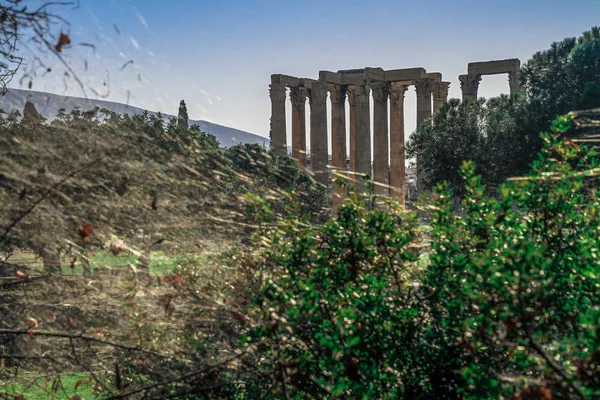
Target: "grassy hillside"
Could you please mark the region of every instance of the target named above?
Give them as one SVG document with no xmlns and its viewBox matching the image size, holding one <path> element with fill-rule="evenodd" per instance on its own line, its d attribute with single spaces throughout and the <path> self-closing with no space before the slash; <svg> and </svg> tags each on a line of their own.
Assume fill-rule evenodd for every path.
<svg viewBox="0 0 600 400">
<path fill-rule="evenodd" d="M 64 108 L 67 113 L 78 107 L 84 110 L 92 109 L 97 106 L 101 108 L 106 108 L 117 113 L 134 115 L 144 112 L 144 109 L 120 103 L 101 100 L 58 95 L 50 93 L 29 90 L 12 89 L 4 96 L 0 97 L 0 108 L 7 112 L 16 110 L 22 111 L 25 104 L 28 100 L 33 103 L 40 114 L 49 119 L 54 118 L 60 108 Z M 196 124 L 205 132 L 214 135 L 222 146 L 229 147 L 242 143 L 247 144 L 258 144 L 268 147 L 269 143 L 269 138 L 244 131 L 202 120 L 189 120 L 190 125 Z M 168 114 L 163 114 L 167 119 L 174 115 Z"/>
</svg>

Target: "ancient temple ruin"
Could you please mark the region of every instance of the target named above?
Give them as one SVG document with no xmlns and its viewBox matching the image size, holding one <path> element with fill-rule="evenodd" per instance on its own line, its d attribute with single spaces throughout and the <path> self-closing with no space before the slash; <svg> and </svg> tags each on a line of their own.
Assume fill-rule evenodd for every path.
<svg viewBox="0 0 600 400">
<path fill-rule="evenodd" d="M 473 62 L 468 64 L 467 73 L 459 76 L 463 100 L 469 99 L 476 100 L 479 85 L 483 75 L 508 74 L 510 93 L 513 94 L 521 92 L 521 89 L 518 78 L 518 74 L 520 70 L 520 60 L 513 57 L 513 59 L 498 60 L 482 62 Z"/>
<path fill-rule="evenodd" d="M 350 171 L 350 177 L 367 174 L 372 177 L 377 194 L 396 198 L 403 206 L 405 202 L 406 173 L 405 164 L 404 97 L 409 86 L 415 85 L 417 97 L 416 121 L 418 126 L 431 118 L 447 100 L 450 82 L 443 80 L 440 72 L 429 73 L 423 68 L 414 68 L 387 70 L 366 67 L 362 69 L 332 71 L 320 71 L 318 79 L 300 78 L 287 75 L 275 74 L 271 76 L 270 93 L 272 107 L 271 128 L 271 148 L 277 155 L 287 154 L 286 109 L 287 89 L 292 106 L 291 125 L 291 156 L 304 168 L 307 164 L 307 146 L 310 150 L 310 168 L 316 180 L 329 187 L 330 172 L 346 175 Z M 520 67 L 519 59 L 468 64 L 468 73 L 459 77 L 464 98 L 476 99 L 478 85 L 483 74 L 509 73 L 511 93 L 519 91 L 516 75 Z M 331 102 L 331 160 L 328 153 L 327 99 L 328 94 Z M 337 207 L 343 199 L 342 189 L 334 184 L 332 188 L 333 208 Z M 306 102 L 307 98 L 309 102 L 310 120 L 310 143 L 306 144 Z M 416 159 L 417 189 L 421 189 L 422 181 L 418 158 Z M 371 116 L 373 120 L 373 143 L 371 143 Z M 373 100 L 373 116 L 370 110 L 371 96 Z M 346 132 L 346 122 L 349 118 L 349 133 Z M 349 106 L 349 115 L 346 115 L 346 101 Z M 349 155 L 347 155 L 347 138 L 349 142 Z"/>
</svg>

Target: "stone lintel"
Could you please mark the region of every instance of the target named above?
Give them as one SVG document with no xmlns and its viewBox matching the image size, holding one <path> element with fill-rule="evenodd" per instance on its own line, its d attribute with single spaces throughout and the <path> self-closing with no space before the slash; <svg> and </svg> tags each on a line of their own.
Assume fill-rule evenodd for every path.
<svg viewBox="0 0 600 400">
<path fill-rule="evenodd" d="M 516 58 L 512 58 L 514 59 L 497 60 L 488 61 L 484 62 L 474 62 L 468 64 L 468 75 L 488 75 L 508 73 L 512 72 L 516 72 L 520 70 L 520 60 Z"/>
<path fill-rule="evenodd" d="M 341 74 L 329 71 L 319 71 L 319 81 L 323 83 L 328 83 L 340 85 L 342 84 L 342 76 Z"/>
<path fill-rule="evenodd" d="M 299 78 L 287 75 L 279 74 L 275 74 L 271 75 L 271 83 L 276 84 L 282 84 L 288 87 L 295 87 L 299 86 L 300 79 Z"/>
<path fill-rule="evenodd" d="M 419 79 L 425 78 L 427 74 L 425 68 L 408 68 L 406 69 L 398 69 L 385 71 L 384 76 L 384 80 L 388 82 L 404 82 L 402 81 L 412 82 Z"/>
<path fill-rule="evenodd" d="M 304 87 L 308 89 L 310 89 L 312 85 L 312 83 L 317 82 L 316 80 L 308 78 L 300 78 L 299 81 L 299 85 L 300 87 Z"/>
<path fill-rule="evenodd" d="M 432 73 L 426 73 L 426 77 L 431 78 L 438 82 L 441 82 L 442 78 L 442 74 L 438 72 L 434 72 Z"/>
<path fill-rule="evenodd" d="M 366 79 L 364 76 L 360 75 L 353 76 L 351 75 L 343 75 L 342 78 L 342 85 L 351 86 L 361 85 L 369 82 L 369 79 Z"/>
<path fill-rule="evenodd" d="M 364 69 L 364 75 L 365 79 L 376 81 L 384 81 L 385 79 L 385 71 L 381 68 L 372 68 L 368 67 Z"/>
<path fill-rule="evenodd" d="M 354 69 L 342 70 L 338 70 L 337 73 L 343 75 L 363 75 L 365 71 L 364 67 L 363 69 Z"/>
</svg>

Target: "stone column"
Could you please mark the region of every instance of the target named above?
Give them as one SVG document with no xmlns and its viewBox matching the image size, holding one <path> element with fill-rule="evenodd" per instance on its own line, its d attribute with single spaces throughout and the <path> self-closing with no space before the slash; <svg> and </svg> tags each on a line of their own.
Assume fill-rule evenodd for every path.
<svg viewBox="0 0 600 400">
<path fill-rule="evenodd" d="M 355 96 L 355 90 L 354 86 L 348 86 L 346 91 L 349 105 L 349 154 L 350 172 L 356 172 L 356 166 L 355 135 L 356 119 Z M 351 178 L 353 181 L 356 177 L 352 174 Z"/>
<path fill-rule="evenodd" d="M 272 83 L 269 87 L 272 109 L 270 132 L 270 146 L 274 153 L 278 155 L 287 155 L 286 113 L 285 110 L 286 88 L 284 84 L 276 83 Z"/>
<path fill-rule="evenodd" d="M 355 166 L 357 175 L 356 178 L 358 180 L 362 179 L 362 175 L 366 175 L 371 176 L 371 155 L 370 122 L 370 87 L 368 82 L 355 85 Z M 361 184 L 357 184 L 358 191 L 364 191 L 365 187 Z"/>
<path fill-rule="evenodd" d="M 461 83 L 462 99 L 464 101 L 467 99 L 476 100 L 477 98 L 478 87 L 481 80 L 481 75 L 478 74 L 473 76 L 469 75 L 459 75 L 460 85 Z"/>
<path fill-rule="evenodd" d="M 331 123 L 332 145 L 332 180 L 337 172 L 347 178 L 347 173 L 346 162 L 347 158 L 346 153 L 346 127 L 345 110 L 346 90 L 346 86 L 336 85 L 329 85 L 332 111 Z M 332 204 L 334 212 L 343 203 L 345 194 L 342 186 L 332 182 Z"/>
<path fill-rule="evenodd" d="M 375 193 L 382 195 L 389 195 L 389 173 L 388 160 L 389 156 L 388 139 L 388 111 L 387 102 L 389 91 L 389 85 L 385 82 L 374 82 L 370 85 L 373 91 L 374 109 L 374 119 L 373 123 L 374 127 L 373 144 L 373 176 L 375 183 Z"/>
<path fill-rule="evenodd" d="M 511 95 L 517 93 L 522 93 L 522 89 L 519 80 L 519 76 L 517 71 L 513 72 L 508 72 L 508 77 L 510 92 Z"/>
<path fill-rule="evenodd" d="M 290 92 L 290 97 L 292 105 L 292 158 L 297 161 L 297 162 L 303 171 L 307 167 L 306 148 L 306 114 L 305 107 L 307 95 L 307 90 L 303 87 L 293 87 Z"/>
<path fill-rule="evenodd" d="M 328 186 L 328 173 L 327 169 L 328 157 L 327 128 L 326 102 L 327 96 L 327 89 L 326 84 L 319 82 L 313 82 L 309 91 L 310 113 L 310 151 L 311 169 L 314 175 L 316 181 L 322 184 L 327 188 Z"/>
<path fill-rule="evenodd" d="M 403 107 L 405 94 L 409 86 L 398 83 L 392 83 L 390 90 L 390 177 L 391 195 L 400 202 L 403 207 L 405 204 L 405 179 L 406 175 L 405 166 L 405 143 L 404 120 L 404 109 Z"/>
<path fill-rule="evenodd" d="M 431 102 L 431 98 L 434 80 L 430 78 L 426 78 L 415 81 L 415 85 L 417 97 L 417 130 L 426 121 L 431 118 L 432 114 Z M 422 171 L 422 167 L 419 162 L 418 155 L 416 160 L 417 174 L 417 189 L 420 193 L 424 190 L 423 181 L 424 176 Z"/>
<path fill-rule="evenodd" d="M 433 114 L 436 114 L 444 103 L 447 101 L 448 93 L 450 82 L 442 82 L 438 81 L 434 83 L 433 98 Z"/>
</svg>

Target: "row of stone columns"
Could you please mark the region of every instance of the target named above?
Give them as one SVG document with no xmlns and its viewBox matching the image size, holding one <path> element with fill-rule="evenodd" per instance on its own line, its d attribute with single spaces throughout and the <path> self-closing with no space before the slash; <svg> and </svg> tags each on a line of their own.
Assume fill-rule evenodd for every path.
<svg viewBox="0 0 600 400">
<path fill-rule="evenodd" d="M 327 187 L 329 176 L 328 164 L 326 99 L 329 91 L 331 103 L 331 168 L 334 172 L 343 173 L 347 170 L 346 139 L 346 98 L 349 104 L 349 124 L 350 170 L 358 175 L 370 175 L 374 181 L 376 194 L 390 195 L 404 205 L 405 200 L 404 99 L 408 87 L 414 83 L 417 94 L 417 125 L 432 117 L 432 111 L 436 112 L 447 99 L 449 82 L 441 82 L 441 74 L 428 74 L 425 78 L 414 81 L 392 82 L 362 79 L 357 79 L 351 84 L 338 84 L 304 79 L 304 86 L 290 86 L 290 98 L 292 105 L 292 156 L 302 166 L 306 166 L 307 157 L 306 148 L 305 104 L 308 97 L 310 108 L 310 166 L 316 180 Z M 270 91 L 272 104 L 271 139 L 273 151 L 277 154 L 286 154 L 285 96 L 286 82 L 271 82 Z M 332 195 L 334 210 L 340 204 L 343 197 L 342 188 L 334 182 Z M 370 104 L 371 92 L 373 96 L 373 142 L 371 145 L 371 121 Z M 390 102 L 389 127 L 388 122 L 388 98 Z M 373 147 L 373 161 L 371 157 L 371 147 Z M 295 83 L 296 77 L 288 80 Z"/>
</svg>

